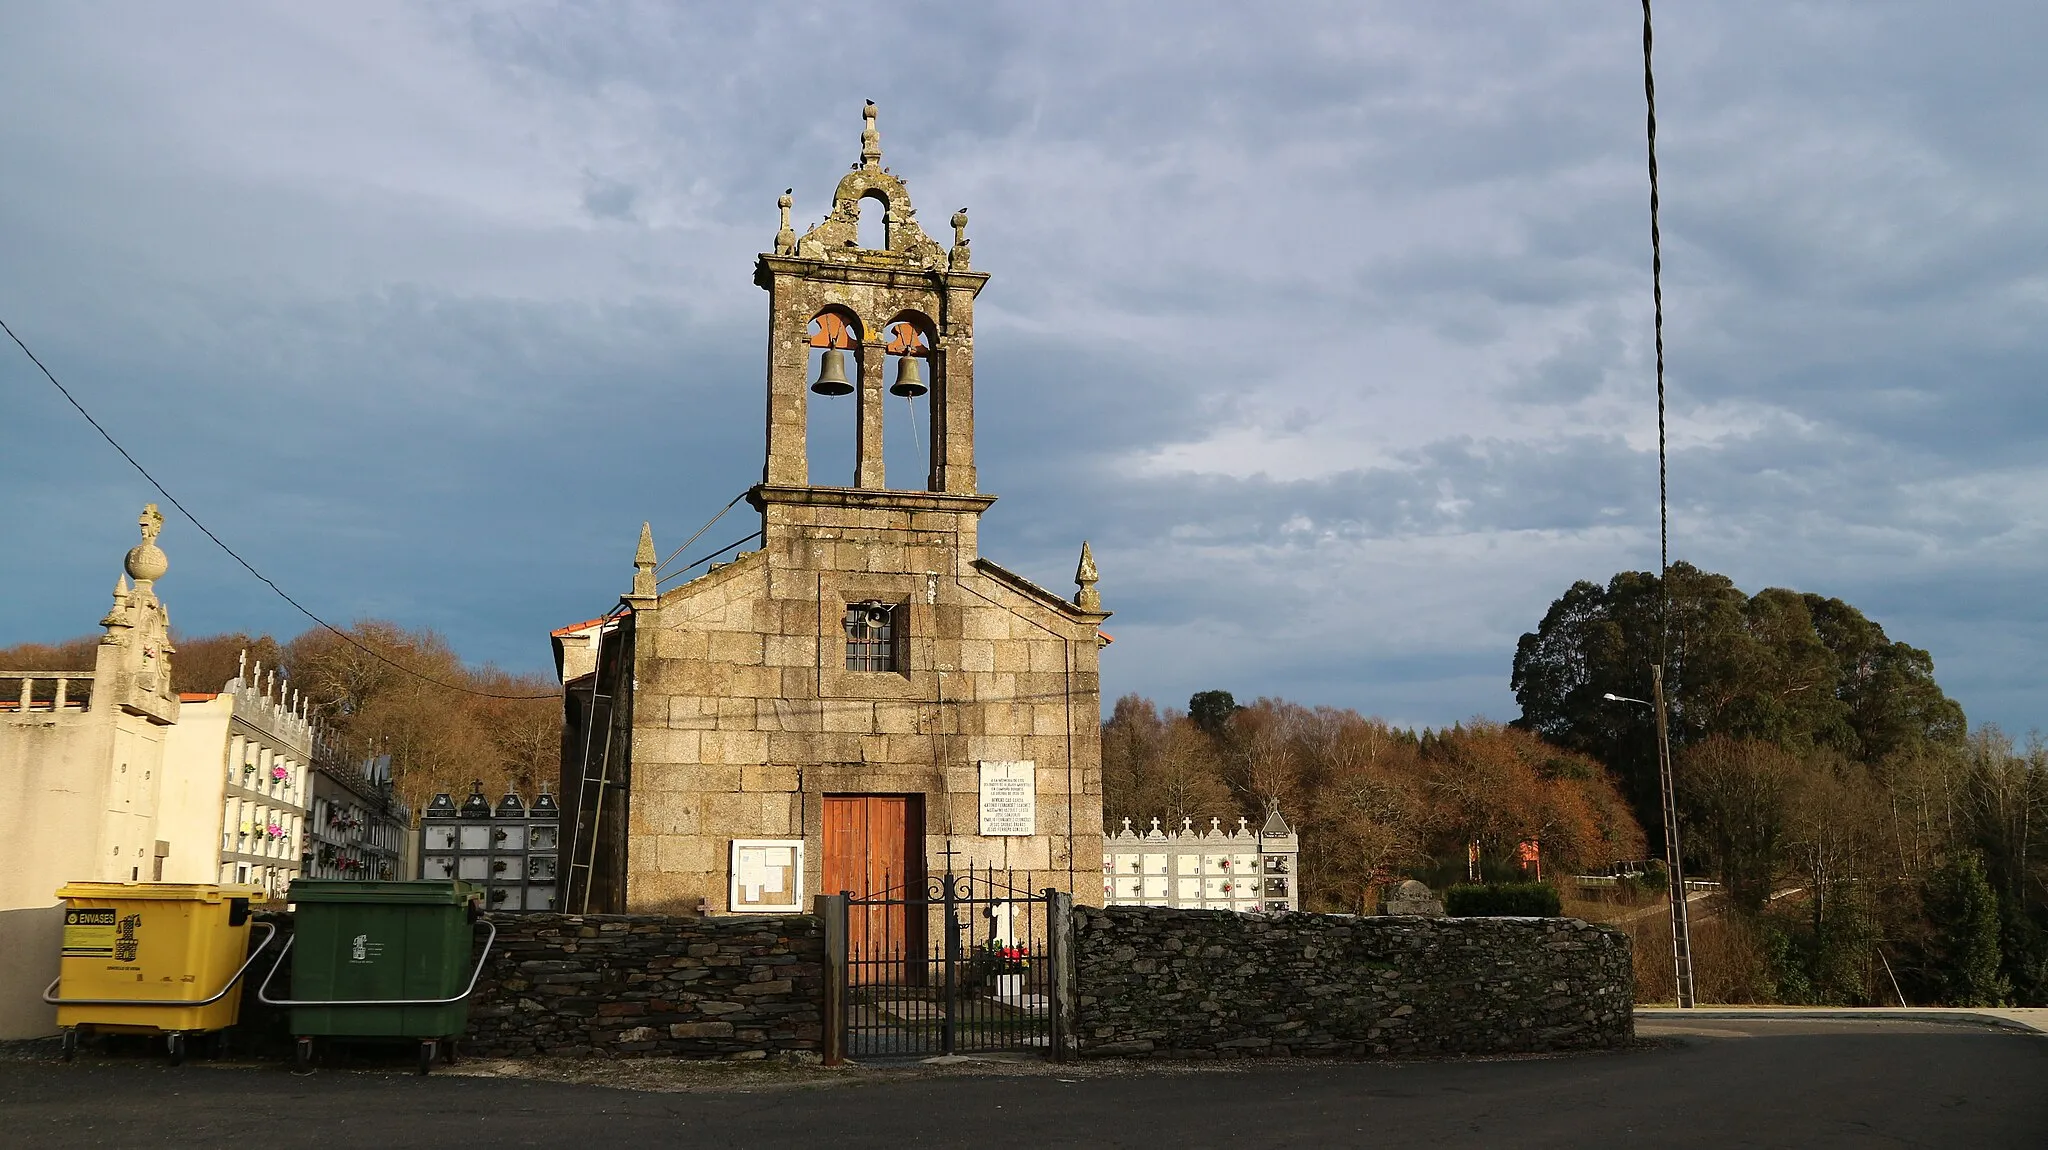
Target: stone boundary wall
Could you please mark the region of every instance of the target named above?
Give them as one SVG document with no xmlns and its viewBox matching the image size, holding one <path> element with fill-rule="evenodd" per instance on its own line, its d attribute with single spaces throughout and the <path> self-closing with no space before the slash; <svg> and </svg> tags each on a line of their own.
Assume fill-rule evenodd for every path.
<svg viewBox="0 0 2048 1150">
<path fill-rule="evenodd" d="M 523 914 L 498 916 L 499 936 L 473 998 L 464 1049 L 484 1056 L 676 1056 L 698 1058 L 815 1057 L 823 1044 L 824 934 L 820 920 L 811 916 L 755 917 Z"/>
<path fill-rule="evenodd" d="M 1571 919 L 1305 915 L 1249 916 L 1229 912 L 1138 907 L 1076 908 L 1077 1042 L 1083 1056 L 1238 1057 L 1272 1055 L 1396 1056 L 1550 1051 L 1615 1047 L 1633 1040 L 1633 980 L 1629 938 L 1618 930 Z"/>
</svg>

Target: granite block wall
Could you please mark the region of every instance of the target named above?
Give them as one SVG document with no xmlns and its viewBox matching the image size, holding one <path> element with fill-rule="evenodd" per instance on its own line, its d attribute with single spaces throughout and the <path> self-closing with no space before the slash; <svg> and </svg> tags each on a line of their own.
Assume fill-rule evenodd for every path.
<svg viewBox="0 0 2048 1150">
<path fill-rule="evenodd" d="M 1633 987 L 1629 939 L 1619 931 L 1571 919 L 1372 917 L 1301 914 L 1258 916 L 1219 911 L 1117 907 L 1076 909 L 1077 1041 L 1083 1056 L 1240 1057 L 1278 1055 L 1410 1056 L 1575 1050 L 1622 1046 L 1633 1040 Z"/>
</svg>

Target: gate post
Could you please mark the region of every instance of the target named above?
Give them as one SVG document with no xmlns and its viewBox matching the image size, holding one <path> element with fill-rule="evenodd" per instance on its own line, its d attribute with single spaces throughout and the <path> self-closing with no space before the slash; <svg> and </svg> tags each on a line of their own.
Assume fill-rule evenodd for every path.
<svg viewBox="0 0 2048 1150">
<path fill-rule="evenodd" d="M 1054 1061 L 1069 1061 L 1074 1053 L 1075 988 L 1073 898 L 1070 893 L 1047 887 L 1045 894 L 1047 901 L 1048 944 L 1051 969 L 1050 1001 L 1051 1055 Z"/>
<path fill-rule="evenodd" d="M 943 1056 L 956 1054 L 957 1032 L 956 1021 L 959 1003 L 958 966 L 961 956 L 960 924 L 957 920 L 954 878 L 949 866 L 945 879 L 943 899 L 944 930 L 943 971 L 943 1017 L 941 1027 L 941 1048 Z"/>
<path fill-rule="evenodd" d="M 824 967 L 822 985 L 822 1042 L 821 1059 L 824 1065 L 836 1066 L 844 1064 L 846 1047 L 846 1009 L 848 962 L 848 896 L 843 892 L 837 895 L 815 895 L 814 905 L 824 936 Z"/>
</svg>

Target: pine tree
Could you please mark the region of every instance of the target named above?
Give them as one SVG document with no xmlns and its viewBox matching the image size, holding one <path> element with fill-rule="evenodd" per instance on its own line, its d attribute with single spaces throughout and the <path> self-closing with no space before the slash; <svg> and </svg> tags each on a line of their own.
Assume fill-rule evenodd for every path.
<svg viewBox="0 0 2048 1150">
<path fill-rule="evenodd" d="M 1955 854 L 1926 875 L 1924 894 L 1927 916 L 1936 929 L 1928 947 L 1928 974 L 1943 1004 L 1959 1006 L 1993 1006 L 2002 1004 L 2010 997 L 2010 985 L 2001 971 L 2000 918 L 1997 900 L 1985 874 L 1982 857 L 1974 851 Z"/>
</svg>

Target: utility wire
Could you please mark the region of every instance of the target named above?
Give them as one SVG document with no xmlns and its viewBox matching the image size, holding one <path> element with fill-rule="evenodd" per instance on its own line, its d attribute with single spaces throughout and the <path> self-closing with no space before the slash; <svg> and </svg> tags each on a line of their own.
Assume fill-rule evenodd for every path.
<svg viewBox="0 0 2048 1150">
<path fill-rule="evenodd" d="M 748 491 L 744 490 L 737 495 L 683 544 L 674 549 L 657 567 L 657 571 L 674 561 L 676 557 L 693 544 L 739 502 L 746 497 Z"/>
<path fill-rule="evenodd" d="M 1685 885 L 1668 730 L 1668 689 L 1664 679 L 1669 660 L 1671 594 L 1669 585 L 1668 466 L 1666 426 L 1666 395 L 1661 278 L 1661 246 L 1658 175 L 1655 149 L 1656 131 L 1651 0 L 1642 0 L 1644 81 L 1647 119 L 1646 128 L 1650 204 L 1658 421 L 1660 561 L 1660 616 L 1658 662 L 1654 669 L 1659 775 L 1668 874 L 1671 885 L 1671 913 L 1676 1001 L 1682 1009 L 1695 1006 L 1695 979 Z"/>
<path fill-rule="evenodd" d="M 558 699 L 558 694 L 524 695 L 503 694 L 479 690 L 444 681 L 414 670 L 361 642 L 313 613 L 255 568 L 213 532 L 174 496 L 103 427 L 6 323 L 0 318 L 0 328 L 38 368 L 43 375 L 107 442 L 168 502 L 237 563 L 311 621 L 350 645 L 408 675 L 445 689 L 485 698 L 512 700 Z"/>
<path fill-rule="evenodd" d="M 1646 106 L 1647 110 L 1647 148 L 1651 230 L 1658 432 L 1660 549 L 1660 664 L 1667 658 L 1669 637 L 1668 478 L 1666 436 L 1666 395 L 1661 278 L 1661 237 L 1659 223 L 1660 202 L 1656 150 L 1656 120 L 1652 63 L 1651 0 L 1642 0 Z"/>
<path fill-rule="evenodd" d="M 762 532 L 758 530 L 706 554 L 661 578 L 659 582 L 666 582 L 684 574 L 696 566 L 754 539 L 761 536 Z"/>
</svg>

